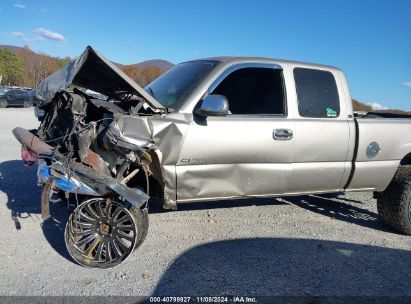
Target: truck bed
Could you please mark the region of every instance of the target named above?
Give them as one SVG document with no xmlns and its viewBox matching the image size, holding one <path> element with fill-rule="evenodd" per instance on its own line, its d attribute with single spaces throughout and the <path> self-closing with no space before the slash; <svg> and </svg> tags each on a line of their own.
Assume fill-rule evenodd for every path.
<svg viewBox="0 0 411 304">
<path fill-rule="evenodd" d="M 347 190 L 359 189 L 380 191 L 385 189 L 389 184 L 402 160 L 406 158 L 411 148 L 411 116 L 398 114 L 384 113 L 370 113 L 355 118 L 356 132 L 356 148 L 354 152 L 353 161 L 352 173 Z M 375 157 L 367 156 L 367 149 L 370 149 L 370 144 L 373 145 L 377 144 L 380 150 Z"/>
</svg>

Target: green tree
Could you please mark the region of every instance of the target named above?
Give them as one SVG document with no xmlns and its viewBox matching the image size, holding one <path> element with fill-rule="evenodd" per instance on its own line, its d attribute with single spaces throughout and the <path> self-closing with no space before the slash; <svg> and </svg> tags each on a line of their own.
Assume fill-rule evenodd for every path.
<svg viewBox="0 0 411 304">
<path fill-rule="evenodd" d="M 0 64 L 0 85 L 4 84 L 4 82 L 3 78 L 4 72 L 2 67 Z"/>
<path fill-rule="evenodd" d="M 24 71 L 22 59 L 18 55 L 11 51 L 7 49 L 0 49 L 0 72 L 3 77 L 2 80 L 2 84 L 19 85 L 23 79 L 24 75 Z"/>
</svg>

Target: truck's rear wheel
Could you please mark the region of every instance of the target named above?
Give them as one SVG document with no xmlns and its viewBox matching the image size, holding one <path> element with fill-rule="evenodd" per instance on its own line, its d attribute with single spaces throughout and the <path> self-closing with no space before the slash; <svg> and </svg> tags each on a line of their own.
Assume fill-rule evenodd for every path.
<svg viewBox="0 0 411 304">
<path fill-rule="evenodd" d="M 399 167 L 393 179 L 387 189 L 378 195 L 377 202 L 378 213 L 379 219 L 394 229 L 404 234 L 411 235 L 411 166 L 409 165 Z"/>
<path fill-rule="evenodd" d="M 82 266 L 94 268 L 108 268 L 113 267 L 123 262 L 133 251 L 137 247 L 142 243 L 147 233 L 148 227 L 148 219 L 146 210 L 141 210 L 137 208 L 127 208 L 119 203 L 102 198 L 94 198 L 86 201 L 79 205 L 72 213 L 67 223 L 65 231 L 65 240 L 68 251 L 72 258 Z"/>
</svg>

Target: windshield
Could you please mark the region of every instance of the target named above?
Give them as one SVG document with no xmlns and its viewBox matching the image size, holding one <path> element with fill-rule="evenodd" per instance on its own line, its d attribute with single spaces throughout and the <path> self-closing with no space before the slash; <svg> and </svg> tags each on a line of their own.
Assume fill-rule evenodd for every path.
<svg viewBox="0 0 411 304">
<path fill-rule="evenodd" d="M 217 64 L 217 61 L 201 60 L 203 61 L 196 61 L 183 63 L 179 64 L 171 69 L 147 86 L 145 90 L 150 94 L 160 103 L 165 107 L 176 109 L 180 108 L 182 105 L 202 79 L 204 79 Z"/>
</svg>

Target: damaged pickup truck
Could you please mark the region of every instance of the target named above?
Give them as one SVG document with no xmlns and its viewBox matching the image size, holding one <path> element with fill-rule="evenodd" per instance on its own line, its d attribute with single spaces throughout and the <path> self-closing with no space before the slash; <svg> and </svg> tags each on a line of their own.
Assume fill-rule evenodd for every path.
<svg viewBox="0 0 411 304">
<path fill-rule="evenodd" d="M 87 267 L 108 268 L 123 262 L 145 239 L 148 228 L 148 205 L 161 202 L 166 209 L 176 209 L 178 204 L 195 201 L 267 196 L 267 197 L 350 191 L 375 191 L 380 219 L 399 232 L 411 235 L 411 122 L 407 117 L 374 113 L 354 114 L 348 86 L 343 73 L 334 67 L 273 59 L 244 57 L 220 57 L 185 62 L 174 67 L 143 89 L 106 58 L 88 46 L 82 55 L 43 81 L 37 89 L 37 96 L 43 101 L 36 111 L 41 122 L 38 130 L 13 129 L 13 133 L 22 145 L 22 158 L 28 164 L 38 163 L 38 182 L 43 188 L 41 203 L 43 219 L 49 217 L 49 203 L 56 200 L 65 201 L 75 206 L 66 225 L 65 238 L 68 252 L 80 264 Z M 88 94 L 89 89 L 101 95 Z"/>
</svg>

